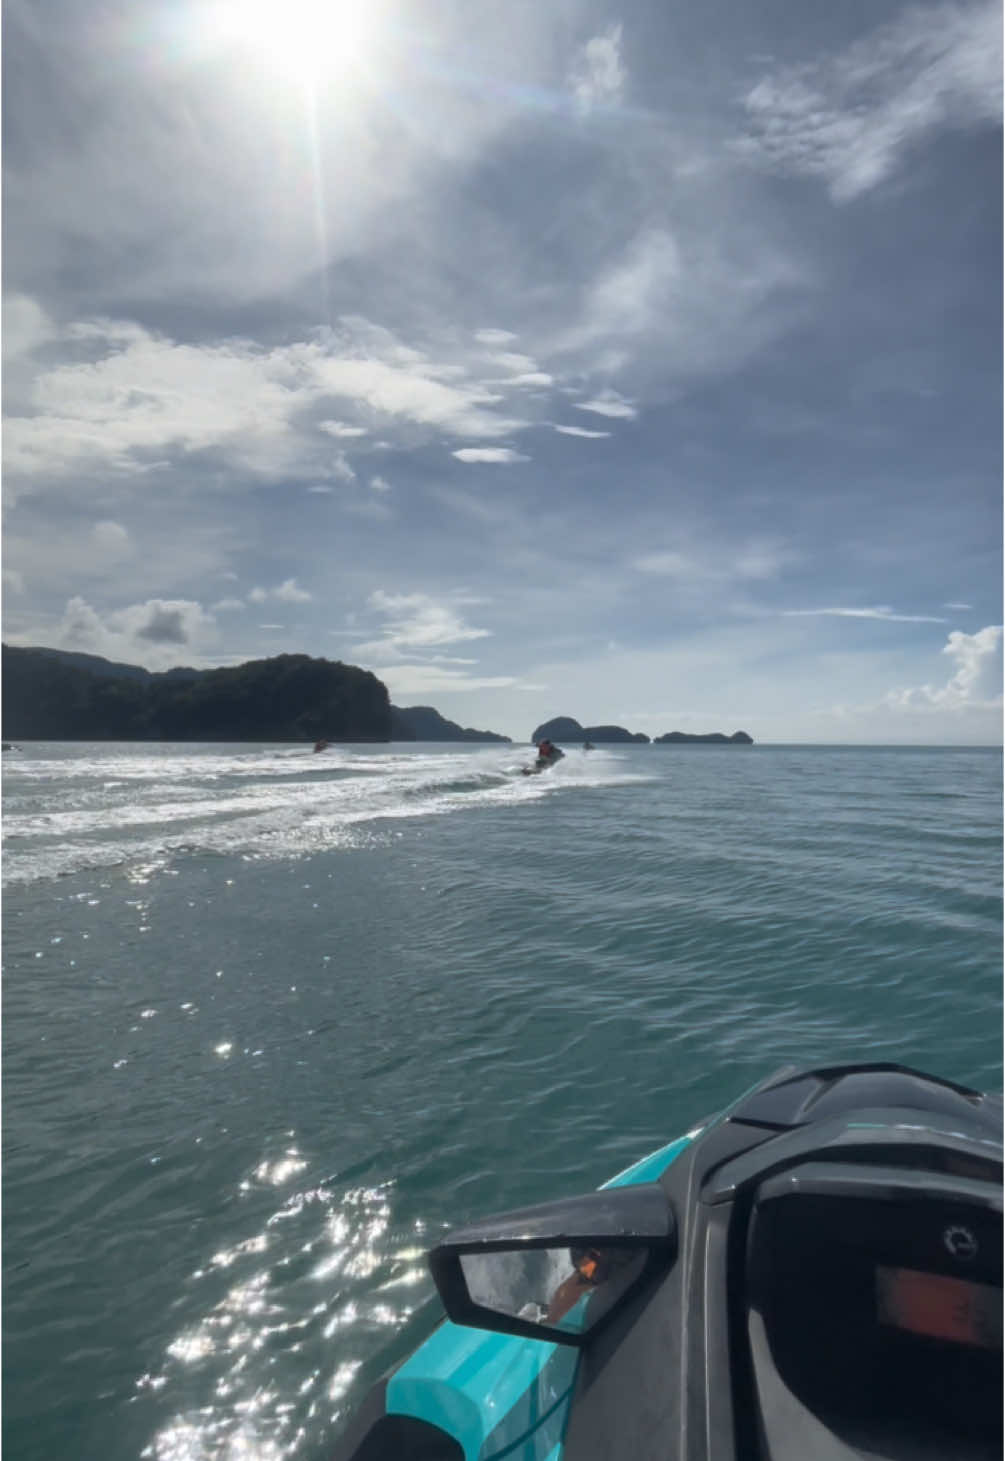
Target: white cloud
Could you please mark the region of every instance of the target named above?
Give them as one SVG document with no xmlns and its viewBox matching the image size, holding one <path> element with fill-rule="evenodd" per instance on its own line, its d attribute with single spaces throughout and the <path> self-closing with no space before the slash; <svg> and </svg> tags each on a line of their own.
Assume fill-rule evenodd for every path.
<svg viewBox="0 0 1005 1461">
<path fill-rule="evenodd" d="M 195 601 L 153 599 L 102 615 L 80 596 L 68 600 L 62 619 L 53 629 L 47 630 L 47 640 L 52 647 L 95 653 L 111 659 L 144 665 L 148 668 L 163 668 L 172 664 L 187 663 L 215 636 L 215 620 Z"/>
<path fill-rule="evenodd" d="M 608 431 L 595 431 L 580 427 L 555 424 L 554 430 L 562 434 L 581 438 L 594 439 L 609 438 L 612 433 Z"/>
<path fill-rule="evenodd" d="M 375 475 L 370 480 L 369 485 L 372 490 L 381 493 L 385 493 L 391 491 L 391 484 L 379 475 Z"/>
<path fill-rule="evenodd" d="M 430 695 L 494 689 L 542 689 L 540 686 L 525 685 L 514 676 L 472 676 L 460 671 L 453 671 L 434 664 L 393 664 L 380 667 L 380 678 L 387 684 L 392 697 L 399 700 L 403 697 L 422 697 Z"/>
<path fill-rule="evenodd" d="M 352 429 L 326 417 L 320 434 L 313 429 L 312 414 L 336 400 L 349 402 L 422 437 L 436 434 L 493 439 L 519 429 L 528 423 L 497 410 L 504 398 L 454 362 L 433 361 L 366 320 L 346 319 L 337 331 L 323 330 L 310 339 L 269 350 L 240 339 L 201 345 L 182 344 L 127 321 L 79 321 L 63 334 L 76 342 L 77 359 L 42 367 L 34 377 L 27 409 L 6 419 L 4 448 L 6 472 L 20 478 L 64 476 L 87 470 L 133 474 L 163 466 L 165 455 L 213 451 L 246 477 L 306 476 L 354 481 L 355 473 L 343 451 L 330 458 L 322 449 L 323 436 L 345 437 Z"/>
<path fill-rule="evenodd" d="M 267 589 L 261 586 L 256 586 L 250 590 L 247 596 L 249 603 L 261 604 L 269 600 L 291 603 L 309 602 L 313 599 L 313 595 L 299 586 L 295 578 L 289 578 L 277 586 Z"/>
<path fill-rule="evenodd" d="M 128 531 L 120 524 L 114 521 L 102 521 L 95 524 L 91 533 L 91 541 L 105 556 L 119 556 L 132 550 L 132 544 Z"/>
<path fill-rule="evenodd" d="M 335 420 L 326 420 L 318 422 L 319 429 L 337 438 L 357 438 L 367 435 L 367 428 L 352 425 Z"/>
<path fill-rule="evenodd" d="M 940 710 L 953 712 L 996 709 L 1002 706 L 1002 626 L 988 626 L 971 635 L 952 630 L 941 652 L 955 662 L 955 671 L 944 685 L 938 686 L 927 684 L 917 688 L 891 691 L 886 700 L 892 708 L 900 710 Z"/>
<path fill-rule="evenodd" d="M 781 611 L 784 617 L 813 617 L 820 616 L 843 617 L 900 622 L 933 623 L 946 623 L 945 619 L 937 616 L 902 614 L 894 612 L 890 606 L 878 606 L 866 608 L 827 608 Z"/>
<path fill-rule="evenodd" d="M 511 464 L 529 461 L 529 457 L 509 448 L 480 447 L 482 448 L 462 448 L 454 451 L 452 455 L 463 462 L 470 463 Z"/>
<path fill-rule="evenodd" d="M 606 389 L 588 401 L 573 403 L 575 408 L 615 419 L 635 419 L 639 414 L 634 405 L 612 389 Z"/>
<path fill-rule="evenodd" d="M 4 295 L 2 310 L 2 344 L 3 360 L 9 361 L 30 353 L 40 345 L 51 339 L 58 333 L 53 323 L 34 299 L 21 294 Z"/>
<path fill-rule="evenodd" d="M 262 623 L 258 625 L 259 630 L 274 631 L 280 631 L 284 629 L 286 625 L 275 623 Z"/>
<path fill-rule="evenodd" d="M 339 452 L 331 462 L 330 469 L 332 476 L 341 481 L 348 483 L 357 481 L 357 475 L 343 452 Z"/>
<path fill-rule="evenodd" d="M 660 550 L 642 555 L 634 560 L 632 565 L 635 570 L 645 574 L 670 578 L 684 584 L 701 584 L 738 582 L 766 582 L 776 579 L 799 558 L 798 553 L 786 544 L 770 540 L 753 540 L 747 543 L 713 553 L 706 550 Z"/>
<path fill-rule="evenodd" d="M 295 603 L 312 601 L 313 596 L 310 592 L 303 589 L 298 585 L 295 578 L 289 578 L 272 591 L 272 595 L 275 599 L 286 602 Z"/>
<path fill-rule="evenodd" d="M 614 24 L 601 34 L 591 38 L 578 54 L 570 72 L 569 83 L 579 106 L 585 112 L 599 106 L 616 105 L 622 97 L 627 77 L 621 54 L 622 25 Z"/>
<path fill-rule="evenodd" d="M 973 605 L 962 602 L 948 602 L 943 606 L 951 610 L 964 611 L 973 610 Z"/>
<path fill-rule="evenodd" d="M 326 495 L 331 495 L 334 490 L 332 487 L 321 484 L 317 484 L 307 487 L 306 491 L 311 494 Z"/>
<path fill-rule="evenodd" d="M 476 331 L 475 338 L 479 343 L 490 346 L 496 346 L 505 345 L 516 341 L 518 337 L 512 332 L 501 329 L 486 328 Z"/>
<path fill-rule="evenodd" d="M 378 639 L 356 645 L 353 652 L 359 656 L 378 659 L 391 658 L 444 645 L 488 637 L 491 631 L 467 625 L 458 608 L 469 600 L 459 599 L 453 603 L 436 600 L 425 594 L 391 594 L 377 589 L 368 599 L 368 607 L 386 620 L 382 636 Z"/>
<path fill-rule="evenodd" d="M 847 201 L 880 184 L 902 163 L 910 147 L 936 129 L 998 122 L 1001 112 L 1001 6 L 988 0 L 906 7 L 894 21 L 882 26 L 840 54 L 807 64 L 784 67 L 758 84 L 744 99 L 752 130 L 740 149 L 781 172 L 824 179 L 835 201 Z"/>
<path fill-rule="evenodd" d="M 231 597 L 226 597 L 214 603 L 211 607 L 211 612 L 224 612 L 241 610 L 246 607 L 242 599 Z"/>
</svg>

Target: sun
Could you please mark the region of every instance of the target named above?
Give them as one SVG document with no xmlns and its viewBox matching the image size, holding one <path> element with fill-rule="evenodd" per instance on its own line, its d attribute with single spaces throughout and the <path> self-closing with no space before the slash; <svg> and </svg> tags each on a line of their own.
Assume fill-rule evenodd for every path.
<svg viewBox="0 0 1005 1461">
<path fill-rule="evenodd" d="M 342 73 L 362 64 L 375 31 L 376 0 L 237 0 L 218 11 L 219 30 L 230 43 L 254 52 L 258 61 L 301 80 Z"/>
</svg>

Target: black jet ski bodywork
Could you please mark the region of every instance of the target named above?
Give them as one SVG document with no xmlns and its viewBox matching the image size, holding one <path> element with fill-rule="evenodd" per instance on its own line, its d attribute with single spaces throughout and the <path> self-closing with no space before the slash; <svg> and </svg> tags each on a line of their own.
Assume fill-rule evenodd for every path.
<svg viewBox="0 0 1005 1461">
<path fill-rule="evenodd" d="M 489 1219 L 453 1232 L 429 1256 L 448 1320 L 375 1390 L 335 1461 L 417 1456 L 426 1461 L 772 1461 L 993 1461 L 1002 1455 L 1002 1100 L 894 1064 L 779 1071 L 720 1115 L 592 1193 Z M 569 1274 L 553 1292 L 533 1291 L 547 1265 L 558 1254 Z M 578 1302 L 563 1311 L 557 1295 L 571 1284 Z"/>
</svg>

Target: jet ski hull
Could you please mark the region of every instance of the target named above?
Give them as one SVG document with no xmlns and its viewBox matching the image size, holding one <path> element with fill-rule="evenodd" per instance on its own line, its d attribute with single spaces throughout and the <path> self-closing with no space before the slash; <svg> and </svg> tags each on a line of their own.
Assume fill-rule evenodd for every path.
<svg viewBox="0 0 1005 1461">
<path fill-rule="evenodd" d="M 593 1461 L 624 1456 L 649 1461 L 728 1461 L 737 1456 L 900 1458 L 944 1432 L 948 1455 L 980 1461 L 1001 1455 L 1001 1101 L 892 1065 L 780 1071 L 724 1111 L 621 1172 L 601 1190 L 636 1187 L 663 1193 L 678 1225 L 674 1260 L 593 1337 L 523 1338 L 519 1316 L 499 1321 L 496 1332 L 446 1320 L 374 1389 L 332 1461 L 378 1461 L 399 1456 L 434 1461 Z M 533 1243 L 529 1208 L 508 1226 L 505 1216 L 461 1232 L 461 1249 Z M 926 1294 L 916 1313 L 947 1312 L 937 1319 L 909 1317 L 919 1283 Z M 564 1214 L 554 1241 L 574 1230 Z M 598 1193 L 578 1200 L 595 1212 Z M 888 1320 L 899 1302 L 907 1321 Z M 751 1288 L 749 1305 L 738 1296 L 744 1282 Z M 770 1448 L 756 1449 L 766 1430 Z"/>
</svg>

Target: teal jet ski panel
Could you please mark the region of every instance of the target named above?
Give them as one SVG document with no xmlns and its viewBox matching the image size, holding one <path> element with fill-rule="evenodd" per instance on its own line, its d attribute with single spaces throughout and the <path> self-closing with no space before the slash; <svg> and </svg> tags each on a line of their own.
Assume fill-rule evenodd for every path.
<svg viewBox="0 0 1005 1461">
<path fill-rule="evenodd" d="M 667 1271 L 655 1271 L 581 1346 L 516 1336 L 520 1315 L 493 1314 L 486 1329 L 444 1323 L 367 1402 L 377 1423 L 344 1439 L 338 1461 L 496 1461 L 740 1461 L 844 1461 L 868 1455 L 879 1461 L 998 1461 L 1002 1453 L 1001 1333 L 1002 1231 L 1002 1100 L 894 1064 L 787 1069 L 752 1088 L 725 1112 L 613 1177 L 607 1186 L 658 1182 L 675 1222 L 675 1257 Z M 485 1219 L 476 1229 L 501 1254 L 527 1245 L 526 1222 L 507 1230 L 504 1220 Z M 548 1234 L 548 1204 L 530 1219 L 534 1247 L 568 1237 L 567 1223 Z"/>
</svg>

